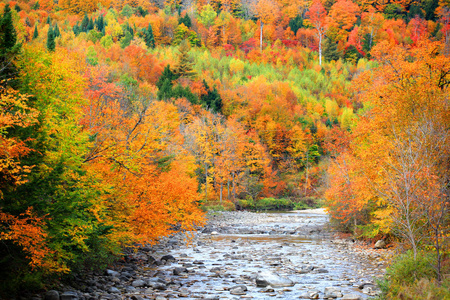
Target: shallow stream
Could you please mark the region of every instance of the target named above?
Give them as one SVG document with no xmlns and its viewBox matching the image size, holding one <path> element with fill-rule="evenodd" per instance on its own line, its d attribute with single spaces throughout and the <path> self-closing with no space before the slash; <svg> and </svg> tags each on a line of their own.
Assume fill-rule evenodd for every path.
<svg viewBox="0 0 450 300">
<path fill-rule="evenodd" d="M 294 299 L 323 298 L 331 295 L 325 292 L 326 288 L 334 287 L 335 296 L 353 299 L 366 299 L 376 294 L 376 287 L 372 285 L 377 277 L 381 277 L 385 271 L 381 254 L 373 253 L 370 257 L 353 252 L 351 242 L 335 239 L 332 232 L 327 228 L 328 216 L 320 210 L 285 213 L 265 213 L 261 214 L 244 212 L 218 213 L 210 215 L 210 221 L 203 231 L 196 234 L 190 245 L 178 244 L 169 252 L 178 260 L 172 264 L 162 265 L 157 268 L 157 274 L 165 278 L 174 278 L 177 283 L 173 288 L 153 294 L 161 299 L 169 299 L 178 297 L 208 299 L 269 299 L 273 298 Z M 284 287 L 257 287 L 255 279 L 261 271 L 267 271 L 289 279 L 293 282 L 294 286 Z M 174 276 L 175 268 L 180 272 Z M 167 254 L 167 251 L 155 254 Z"/>
</svg>

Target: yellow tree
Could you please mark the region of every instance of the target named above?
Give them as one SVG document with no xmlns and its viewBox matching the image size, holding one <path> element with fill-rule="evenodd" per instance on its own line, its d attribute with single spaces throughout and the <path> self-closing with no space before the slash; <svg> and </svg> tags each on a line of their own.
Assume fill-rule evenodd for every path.
<svg viewBox="0 0 450 300">
<path fill-rule="evenodd" d="M 450 78 L 450 59 L 442 54 L 445 45 L 437 42 L 421 41 L 418 47 L 411 50 L 385 42 L 378 45 L 373 49 L 372 53 L 381 66 L 372 72 L 366 73 L 358 79 L 358 90 L 363 92 L 361 101 L 370 108 L 355 129 L 354 153 L 362 162 L 359 168 L 363 170 L 366 178 L 367 186 L 359 186 L 362 201 L 370 195 L 376 196 L 378 207 L 389 207 L 393 213 L 382 216 L 393 221 L 393 231 L 407 241 L 416 256 L 420 246 L 427 242 L 435 247 L 437 260 L 436 265 L 439 281 L 441 277 L 442 243 L 449 225 L 445 217 L 449 210 L 448 193 L 450 146 L 450 136 L 448 130 L 448 121 L 450 117 L 450 109 L 446 100 L 448 93 Z"/>
<path fill-rule="evenodd" d="M 273 0 L 258 0 L 255 5 L 254 10 L 255 10 L 255 14 L 258 18 L 260 23 L 260 48 L 262 51 L 263 37 L 263 28 L 264 24 L 271 24 L 277 20 L 279 18 L 280 10 L 278 3 Z"/>
</svg>

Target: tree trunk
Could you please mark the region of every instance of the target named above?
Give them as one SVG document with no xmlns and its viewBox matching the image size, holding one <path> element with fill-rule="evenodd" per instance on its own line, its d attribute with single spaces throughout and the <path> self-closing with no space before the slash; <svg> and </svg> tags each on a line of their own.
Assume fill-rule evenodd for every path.
<svg viewBox="0 0 450 300">
<path fill-rule="evenodd" d="M 220 202 L 221 206 L 223 202 L 222 192 L 223 194 L 223 184 L 221 181 L 220 186 Z"/>
<path fill-rule="evenodd" d="M 207 190 L 208 182 L 208 167 L 206 162 L 205 165 L 205 201 L 209 200 L 208 199 L 208 194 Z"/>
<path fill-rule="evenodd" d="M 262 52 L 263 42 L 263 23 L 261 19 L 260 24 L 261 24 L 260 27 L 260 49 Z"/>
</svg>

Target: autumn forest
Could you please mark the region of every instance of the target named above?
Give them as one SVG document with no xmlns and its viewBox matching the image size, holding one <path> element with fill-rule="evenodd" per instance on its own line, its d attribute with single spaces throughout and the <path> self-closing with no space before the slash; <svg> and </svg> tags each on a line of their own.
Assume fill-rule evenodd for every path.
<svg viewBox="0 0 450 300">
<path fill-rule="evenodd" d="M 432 290 L 437 298 L 449 296 L 450 232 L 450 3 L 445 0 L 209 0 L 86 0 L 21 0 L 0 2 L 0 297 L 25 289 L 38 291 L 83 268 L 106 266 L 120 255 L 122 248 L 156 242 L 175 231 L 188 231 L 203 225 L 206 210 L 251 209 L 268 202 L 289 208 L 326 206 L 333 225 L 341 232 L 370 241 L 382 238 L 410 258 L 396 263 L 383 285 L 385 299 L 417 296 L 417 290 Z M 401 280 L 411 275 L 404 269 L 426 258 L 431 263 L 409 283 Z M 426 289 L 417 285 L 418 279 L 427 279 Z"/>
</svg>

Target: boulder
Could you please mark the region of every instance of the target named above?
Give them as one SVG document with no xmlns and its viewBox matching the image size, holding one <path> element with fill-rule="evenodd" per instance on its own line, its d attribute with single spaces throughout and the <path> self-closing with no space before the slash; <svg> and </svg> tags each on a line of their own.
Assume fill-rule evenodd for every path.
<svg viewBox="0 0 450 300">
<path fill-rule="evenodd" d="M 343 300 L 360 300 L 362 299 L 359 295 L 355 294 L 346 294 L 340 299 Z"/>
<path fill-rule="evenodd" d="M 79 298 L 77 293 L 72 291 L 68 291 L 63 293 L 60 295 L 60 300 L 78 300 Z"/>
<path fill-rule="evenodd" d="M 280 276 L 278 274 L 267 271 L 262 271 L 257 275 L 256 280 L 256 285 L 259 287 L 265 287 L 270 285 L 272 287 L 288 287 L 296 285 L 293 281 L 288 278 Z"/>
<path fill-rule="evenodd" d="M 135 287 L 143 287 L 147 285 L 147 284 L 144 280 L 138 279 L 136 281 L 135 279 L 132 283 L 132 286 Z"/>
<path fill-rule="evenodd" d="M 171 255 L 163 255 L 165 256 L 161 257 L 161 262 L 162 260 L 169 261 L 176 261 L 175 257 Z"/>
<path fill-rule="evenodd" d="M 324 291 L 324 298 L 339 298 L 343 296 L 339 288 L 335 287 L 326 287 Z"/>
<path fill-rule="evenodd" d="M 379 240 L 375 243 L 374 248 L 375 249 L 381 249 L 386 247 L 386 242 L 383 240 Z"/>
<path fill-rule="evenodd" d="M 55 290 L 50 290 L 46 292 L 44 298 L 46 300 L 59 300 L 60 298 L 59 292 Z"/>
<path fill-rule="evenodd" d="M 247 286 L 243 285 L 238 285 L 234 286 L 229 289 L 230 293 L 230 294 L 235 295 L 245 295 L 247 290 Z"/>
<path fill-rule="evenodd" d="M 173 270 L 173 274 L 177 276 L 183 274 L 181 273 L 186 273 L 188 272 L 187 268 L 183 267 L 177 267 Z"/>
</svg>

